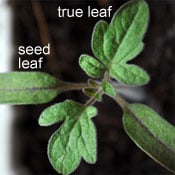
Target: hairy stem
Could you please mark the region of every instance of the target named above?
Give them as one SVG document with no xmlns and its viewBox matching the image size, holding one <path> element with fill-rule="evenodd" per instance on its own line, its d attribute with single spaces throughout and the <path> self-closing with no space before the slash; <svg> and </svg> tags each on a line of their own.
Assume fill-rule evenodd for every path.
<svg viewBox="0 0 175 175">
<path fill-rule="evenodd" d="M 119 105 L 122 109 L 123 111 L 127 111 L 128 109 L 128 104 L 129 106 L 128 102 L 126 102 L 117 92 L 117 95 L 113 98 Z"/>
<path fill-rule="evenodd" d="M 58 90 L 62 92 L 74 90 L 83 90 L 81 89 L 86 88 L 90 87 L 88 83 L 76 83 L 66 82 L 62 82 L 58 84 L 57 89 Z"/>
<path fill-rule="evenodd" d="M 104 74 L 103 82 L 104 81 L 106 81 L 104 80 L 109 81 L 110 80 L 110 76 L 108 71 L 107 70 Z"/>
</svg>

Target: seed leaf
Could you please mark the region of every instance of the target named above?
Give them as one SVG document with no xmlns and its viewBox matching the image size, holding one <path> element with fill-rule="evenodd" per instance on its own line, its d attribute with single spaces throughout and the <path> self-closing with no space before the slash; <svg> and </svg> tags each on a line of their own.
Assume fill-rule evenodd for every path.
<svg viewBox="0 0 175 175">
<path fill-rule="evenodd" d="M 85 55 L 81 55 L 79 61 L 80 66 L 87 74 L 88 75 L 93 78 L 99 78 L 103 76 L 105 69 L 103 65 L 95 59 L 93 57 L 83 54 Z"/>
<path fill-rule="evenodd" d="M 37 104 L 49 102 L 57 96 L 59 92 L 57 91 L 55 87 L 59 84 L 58 80 L 52 76 L 46 73 L 38 72 L 11 72 L 7 73 L 1 73 L 0 76 L 0 103 L 19 104 Z"/>
<path fill-rule="evenodd" d="M 103 91 L 108 95 L 114 97 L 116 96 L 116 91 L 112 84 L 111 83 L 107 81 L 103 81 Z"/>
<path fill-rule="evenodd" d="M 71 100 L 67 100 L 63 102 L 50 107 L 43 112 L 40 117 L 39 123 L 43 125 L 54 123 L 57 121 L 65 120 L 61 127 L 52 135 L 49 141 L 48 148 L 48 153 L 49 159 L 54 169 L 63 174 L 69 174 L 75 170 L 80 163 L 81 157 L 89 163 L 96 163 L 96 132 L 95 127 L 91 119 L 93 117 L 97 114 L 96 108 L 91 106 L 87 107 L 83 106 L 83 105 L 78 103 Z M 57 113 L 58 117 L 55 117 Z"/>
<path fill-rule="evenodd" d="M 110 71 L 110 76 L 115 79 L 116 79 L 120 82 L 125 84 L 134 85 L 142 85 L 148 83 L 150 79 L 149 76 L 146 72 L 146 71 L 139 67 L 135 65 L 127 64 L 112 64 Z"/>
<path fill-rule="evenodd" d="M 136 145 L 157 162 L 171 171 L 175 172 L 175 127 L 169 123 L 157 114 L 155 111 L 148 107 L 144 105 L 140 104 L 131 104 L 129 107 L 129 111 L 124 112 L 123 119 L 123 123 L 125 130 L 130 137 L 136 144 Z"/>
</svg>

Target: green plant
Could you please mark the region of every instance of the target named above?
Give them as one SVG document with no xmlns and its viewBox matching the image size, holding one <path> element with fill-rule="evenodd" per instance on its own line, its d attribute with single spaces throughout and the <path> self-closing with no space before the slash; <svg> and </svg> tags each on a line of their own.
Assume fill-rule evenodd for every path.
<svg viewBox="0 0 175 175">
<path fill-rule="evenodd" d="M 115 14 L 110 24 L 101 20 L 95 25 L 92 37 L 92 50 L 96 58 L 84 54 L 80 56 L 79 63 L 81 68 L 92 78 L 99 78 L 99 81 L 89 79 L 87 83 L 68 83 L 57 79 L 49 74 L 40 72 L 13 72 L 0 74 L 0 103 L 21 104 L 39 104 L 49 102 L 60 93 L 70 90 L 81 90 L 90 98 L 85 104 L 81 104 L 72 100 L 68 100 L 51 106 L 44 110 L 40 116 L 39 123 L 42 126 L 49 126 L 64 120 L 64 122 L 61 126 L 51 137 L 48 144 L 48 156 L 51 163 L 55 170 L 63 174 L 69 174 L 74 171 L 79 164 L 82 158 L 89 163 L 96 163 L 96 131 L 92 119 L 97 113 L 97 109 L 93 106 L 96 101 L 101 101 L 104 94 L 108 95 L 119 104 L 123 111 L 123 125 L 126 132 L 135 143 L 141 149 L 157 162 L 169 170 L 175 173 L 175 128 L 161 117 L 154 111 L 147 106 L 142 104 L 128 104 L 117 92 L 117 87 L 114 88 L 112 78 L 123 84 L 139 86 L 149 83 L 149 75 L 138 66 L 126 63 L 138 55 L 142 50 L 144 45 L 142 41 L 145 32 L 147 28 L 149 17 L 149 10 L 145 0 L 134 0 L 121 7 Z"/>
</svg>

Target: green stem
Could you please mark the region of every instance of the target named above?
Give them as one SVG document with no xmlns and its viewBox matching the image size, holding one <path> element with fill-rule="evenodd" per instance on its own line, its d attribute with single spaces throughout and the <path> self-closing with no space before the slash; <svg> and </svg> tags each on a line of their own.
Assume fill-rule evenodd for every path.
<svg viewBox="0 0 175 175">
<path fill-rule="evenodd" d="M 81 89 L 86 88 L 90 87 L 88 83 L 76 83 L 66 82 L 62 82 L 57 85 L 57 90 L 62 92 L 74 90 L 83 90 Z"/>
<path fill-rule="evenodd" d="M 129 106 L 128 102 L 126 102 L 117 92 L 117 95 L 113 98 L 119 105 L 122 109 L 123 111 L 127 111 L 128 109 L 128 104 Z"/>
<path fill-rule="evenodd" d="M 110 76 L 108 71 L 107 70 L 104 74 L 103 82 L 104 81 L 109 81 L 110 80 Z"/>
</svg>

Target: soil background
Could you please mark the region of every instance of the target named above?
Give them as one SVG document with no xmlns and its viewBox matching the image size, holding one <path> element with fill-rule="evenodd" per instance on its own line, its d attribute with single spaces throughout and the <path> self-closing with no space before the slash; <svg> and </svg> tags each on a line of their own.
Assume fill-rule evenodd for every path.
<svg viewBox="0 0 175 175">
<path fill-rule="evenodd" d="M 43 0 L 39 1 L 31 0 L 10 0 L 9 4 L 12 8 L 14 21 L 13 26 L 13 41 L 15 48 L 15 52 L 13 64 L 13 70 L 22 71 L 18 69 L 18 59 L 17 50 L 20 45 L 27 46 L 43 45 L 51 42 L 52 54 L 46 58 L 41 71 L 47 72 L 63 80 L 73 82 L 85 82 L 88 78 L 78 65 L 78 59 L 81 53 L 86 53 L 92 55 L 90 46 L 92 30 L 95 24 L 100 18 L 58 18 L 56 9 L 59 5 L 65 8 L 81 8 L 85 10 L 88 5 L 95 8 L 106 8 L 111 4 L 113 8 L 113 12 L 127 1 L 109 0 L 83 1 L 75 1 Z M 141 102 L 150 106 L 174 125 L 175 123 L 175 63 L 175 0 L 148 0 L 150 11 L 150 17 L 149 27 L 144 39 L 145 47 L 143 51 L 132 63 L 136 63 L 145 69 L 151 75 L 151 82 L 138 90 L 145 94 L 140 100 L 135 100 L 125 96 L 129 102 Z M 78 168 L 73 174 L 80 175 L 167 175 L 171 175 L 171 173 L 156 163 L 138 148 L 129 138 L 125 133 L 122 126 L 122 111 L 115 102 L 105 96 L 102 103 L 97 103 L 98 111 L 98 115 L 94 120 L 97 128 L 98 140 L 98 162 L 94 165 L 89 165 L 83 161 Z M 84 103 L 88 98 L 81 92 L 70 92 L 59 95 L 53 102 L 41 105 L 19 106 L 14 106 L 15 116 L 13 127 L 12 147 L 13 157 L 13 165 L 17 171 L 17 175 L 52 175 L 57 174 L 52 168 L 48 160 L 47 153 L 47 143 L 50 136 L 59 126 L 59 124 L 51 127 L 45 128 L 40 127 L 37 121 L 40 114 L 44 109 L 52 104 L 63 101 L 68 98 Z M 30 57 L 26 56 L 29 60 L 39 58 L 35 55 Z M 104 18 L 106 21 L 110 22 L 111 18 Z M 133 91 L 137 95 L 137 90 Z"/>
</svg>

